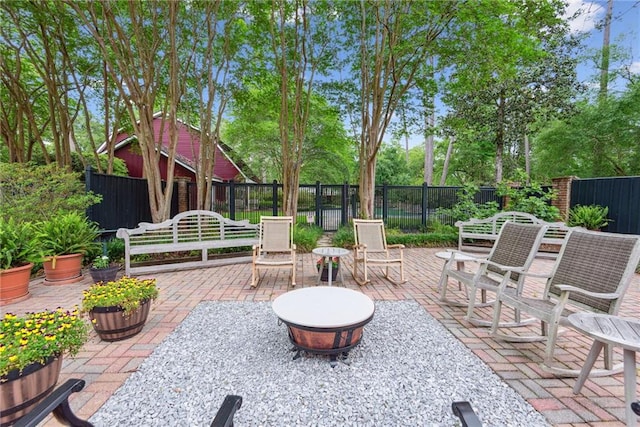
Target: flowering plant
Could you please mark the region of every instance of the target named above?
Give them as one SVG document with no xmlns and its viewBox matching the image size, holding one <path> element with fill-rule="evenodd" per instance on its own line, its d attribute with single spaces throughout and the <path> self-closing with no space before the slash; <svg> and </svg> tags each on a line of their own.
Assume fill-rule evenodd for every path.
<svg viewBox="0 0 640 427">
<path fill-rule="evenodd" d="M 98 256 L 93 260 L 92 264 L 93 268 L 98 269 L 104 269 L 110 267 L 110 260 L 108 256 L 104 255 L 100 256 Z"/>
<path fill-rule="evenodd" d="M 142 301 L 150 299 L 156 299 L 158 295 L 158 289 L 156 285 L 156 279 L 139 279 L 125 276 L 117 280 L 104 283 L 100 282 L 93 285 L 83 292 L 82 309 L 83 312 L 88 312 L 97 307 L 112 307 L 117 306 L 123 309 L 125 315 L 139 307 Z"/>
<path fill-rule="evenodd" d="M 325 257 L 321 257 L 323 258 L 318 259 L 316 265 L 317 270 L 320 271 L 320 269 L 326 267 L 328 268 L 328 262 L 327 262 Z M 332 257 L 331 260 L 332 265 L 332 269 L 336 270 L 339 266 L 339 257 Z"/>
<path fill-rule="evenodd" d="M 2 319 L 0 326 L 0 377 L 6 376 L 9 372 L 16 369 L 21 370 L 33 363 L 39 363 L 44 364 L 48 357 L 61 355 L 66 353 L 74 357 L 88 338 L 88 325 L 82 318 L 77 307 L 70 311 L 59 308 L 54 311 L 46 311 L 35 313 L 27 313 L 23 318 L 7 312 Z"/>
</svg>

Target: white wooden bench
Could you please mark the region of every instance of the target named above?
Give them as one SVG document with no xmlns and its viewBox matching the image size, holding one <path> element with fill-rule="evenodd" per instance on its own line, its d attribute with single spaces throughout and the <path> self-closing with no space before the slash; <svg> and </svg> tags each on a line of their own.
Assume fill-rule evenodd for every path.
<svg viewBox="0 0 640 427">
<path fill-rule="evenodd" d="M 180 213 L 171 219 L 158 224 L 148 223 L 140 223 L 136 229 L 119 228 L 115 236 L 124 239 L 125 245 L 125 272 L 127 276 L 137 273 L 141 273 L 203 267 L 209 265 L 219 265 L 242 261 L 247 262 L 251 260 L 251 255 L 243 258 L 238 257 L 221 261 L 220 259 L 208 259 L 208 249 L 247 247 L 249 251 L 253 245 L 258 243 L 259 224 L 250 224 L 248 220 L 240 221 L 234 221 L 224 217 L 214 211 L 193 210 Z M 165 253 L 197 250 L 202 252 L 201 260 L 176 263 L 169 263 L 151 266 L 131 267 L 131 257 L 135 255 Z"/>
<path fill-rule="evenodd" d="M 500 212 L 488 218 L 482 219 L 471 219 L 468 221 L 459 221 L 454 224 L 458 227 L 459 241 L 458 248 L 460 251 L 475 252 L 489 252 L 493 243 L 497 238 L 501 228 L 505 221 L 510 221 L 520 223 L 548 225 L 548 229 L 543 238 L 537 256 L 557 257 L 557 253 L 544 250 L 550 246 L 557 247 L 562 244 L 570 228 L 562 222 L 556 222 L 552 223 L 546 222 L 528 213 L 508 211 L 509 212 Z"/>
</svg>

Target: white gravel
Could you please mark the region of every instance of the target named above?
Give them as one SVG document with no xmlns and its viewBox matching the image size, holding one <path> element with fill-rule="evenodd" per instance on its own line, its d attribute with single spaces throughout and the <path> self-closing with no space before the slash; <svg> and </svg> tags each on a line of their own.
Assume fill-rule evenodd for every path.
<svg viewBox="0 0 640 427">
<path fill-rule="evenodd" d="M 307 356 L 294 360 L 285 325 L 279 325 L 270 303 L 240 302 L 204 302 L 198 305 L 179 327 L 169 336 L 89 421 L 98 426 L 209 426 L 227 393 L 243 396 L 243 404 L 234 417 L 235 426 L 450 426 L 461 425 L 451 410 L 451 402 L 458 400 L 469 400 L 485 426 L 545 426 L 550 425 L 520 395 L 507 385 L 478 358 L 414 301 L 393 302 L 377 301 L 374 318 L 365 328 L 361 344 L 349 352 L 348 364 L 340 362 L 333 369 L 326 356 Z"/>
</svg>

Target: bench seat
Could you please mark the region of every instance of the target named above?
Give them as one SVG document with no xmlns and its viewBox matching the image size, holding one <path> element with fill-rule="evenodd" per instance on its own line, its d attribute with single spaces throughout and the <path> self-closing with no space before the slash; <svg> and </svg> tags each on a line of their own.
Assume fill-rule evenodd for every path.
<svg viewBox="0 0 640 427">
<path fill-rule="evenodd" d="M 117 231 L 116 236 L 125 240 L 125 274 L 129 276 L 136 273 L 145 273 L 153 271 L 162 271 L 186 268 L 195 268 L 213 265 L 219 265 L 242 261 L 247 263 L 252 257 L 225 259 L 208 259 L 207 250 L 212 249 L 220 249 L 246 247 L 250 250 L 252 246 L 258 243 L 258 236 L 259 224 L 250 224 L 248 220 L 240 221 L 233 221 L 213 211 L 193 210 L 180 213 L 173 218 L 158 224 L 148 223 L 140 223 L 138 227 L 134 229 L 121 228 Z M 184 251 L 201 251 L 201 260 L 178 263 L 165 263 L 155 266 L 131 267 L 131 256 L 135 255 L 180 252 Z"/>
</svg>

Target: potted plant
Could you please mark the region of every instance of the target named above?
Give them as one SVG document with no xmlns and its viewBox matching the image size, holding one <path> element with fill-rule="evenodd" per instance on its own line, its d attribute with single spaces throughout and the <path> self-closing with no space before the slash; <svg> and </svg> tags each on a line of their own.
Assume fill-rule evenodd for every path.
<svg viewBox="0 0 640 427">
<path fill-rule="evenodd" d="M 54 311 L 46 311 L 35 313 L 29 313 L 22 317 L 6 312 L 0 323 L 0 395 L 2 396 L 0 410 L 0 424 L 5 425 L 23 416 L 52 391 L 58 379 L 63 355 L 75 356 L 88 338 L 88 325 L 82 318 L 77 307 L 72 310 L 66 310 L 59 308 Z"/>
<path fill-rule="evenodd" d="M 135 335 L 141 331 L 148 317 L 151 301 L 157 298 L 158 290 L 155 279 L 139 279 L 125 276 L 117 280 L 108 282 L 100 282 L 93 285 L 83 292 L 82 311 L 88 314 L 94 329 L 103 341 L 119 341 Z"/>
<path fill-rule="evenodd" d="M 583 227 L 589 230 L 594 230 L 598 231 L 609 224 L 613 220 L 607 219 L 608 207 L 604 207 L 599 205 L 575 205 L 569 212 L 567 224 L 572 227 L 578 226 Z"/>
<path fill-rule="evenodd" d="M 0 218 L 0 305 L 16 302 L 29 297 L 28 288 L 33 262 L 39 259 L 39 249 L 34 239 L 34 229 L 31 223 L 27 222 L 20 223 L 15 221 L 11 218 L 7 220 Z"/>
<path fill-rule="evenodd" d="M 321 271 L 321 275 L 320 280 L 325 282 L 328 281 L 329 267 L 329 261 L 327 261 L 327 257 L 322 257 L 317 260 L 316 265 L 317 270 Z M 331 267 L 331 271 L 332 281 L 336 280 L 338 271 L 340 266 L 338 257 L 330 257 Z"/>
<path fill-rule="evenodd" d="M 82 279 L 82 259 L 87 252 L 96 251 L 99 245 L 96 240 L 99 235 L 98 226 L 79 213 L 71 211 L 58 213 L 48 220 L 38 223 L 36 227 L 36 238 L 44 257 L 43 262 L 45 273 L 45 284 L 63 284 L 76 282 Z"/>
<path fill-rule="evenodd" d="M 119 265 L 115 263 L 110 262 L 110 257 L 106 255 L 102 255 L 96 257 L 93 261 L 91 266 L 89 270 L 92 278 L 94 282 L 107 282 L 115 280 L 119 269 Z"/>
</svg>

